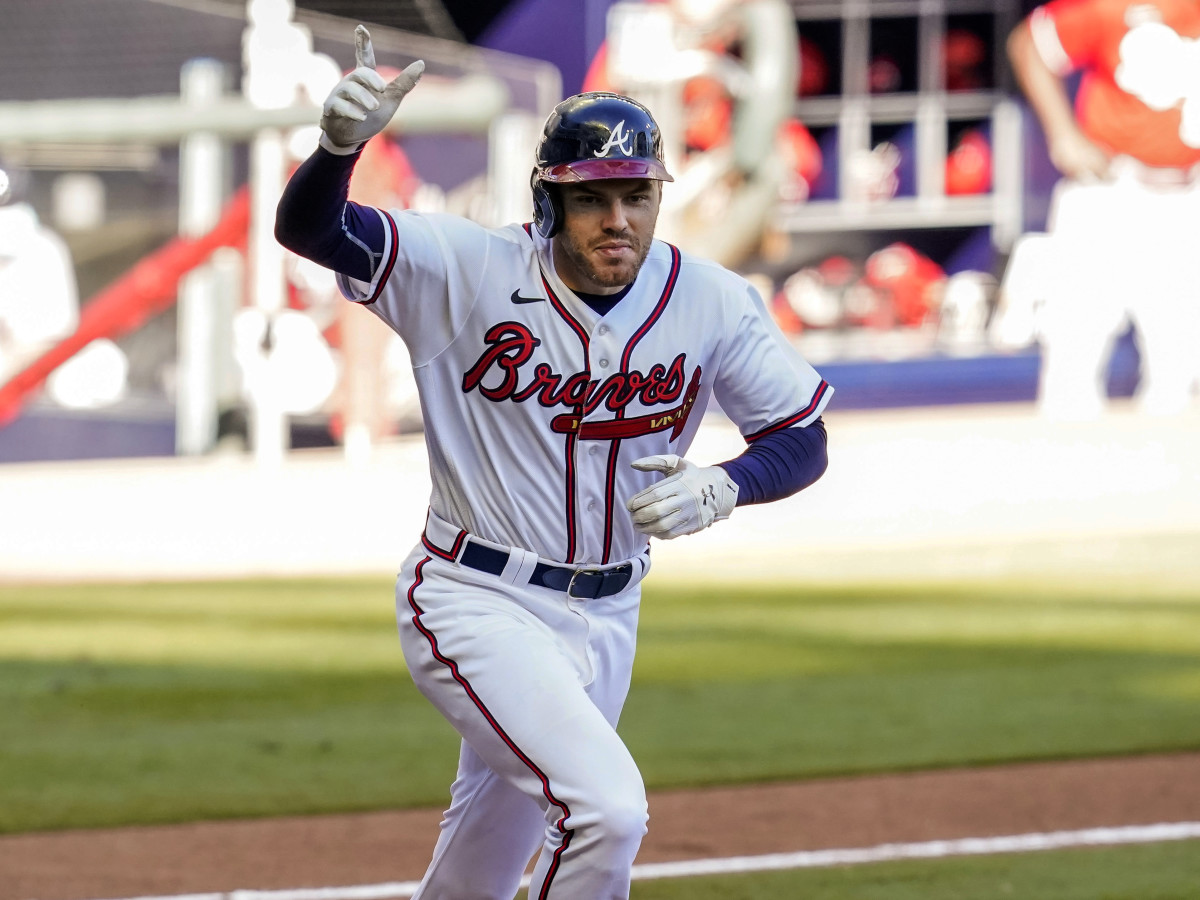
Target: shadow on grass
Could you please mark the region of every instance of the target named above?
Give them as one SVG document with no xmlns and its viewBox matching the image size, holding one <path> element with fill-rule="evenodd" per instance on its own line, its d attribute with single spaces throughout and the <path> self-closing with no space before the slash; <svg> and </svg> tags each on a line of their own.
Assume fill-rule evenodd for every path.
<svg viewBox="0 0 1200 900">
<path fill-rule="evenodd" d="M 0 705 L 5 709 L 0 734 L 0 832 L 442 805 L 446 802 L 457 759 L 458 737 L 417 691 L 403 671 L 389 675 L 217 669 L 205 667 L 134 666 L 77 662 L 66 664 L 0 662 Z"/>
<path fill-rule="evenodd" d="M 1007 587 L 925 589 L 825 589 L 647 591 L 634 684 L 620 729 L 652 788 L 1200 748 L 1200 604 L 1187 596 L 1142 598 L 1125 592 L 1061 595 Z M 129 621 L 172 636 L 186 652 L 210 633 L 197 625 L 221 613 L 235 632 L 228 658 L 247 661 L 271 643 L 270 665 L 133 662 L 117 642 L 106 659 L 0 660 L 0 832 L 442 805 L 454 774 L 458 739 L 400 669 L 386 586 L 370 583 L 303 583 L 107 589 L 97 598 L 83 589 L 48 594 L 43 605 L 11 591 L 0 592 L 0 614 L 32 642 L 51 636 L 71 642 L 102 621 L 118 641 Z M 72 607 L 81 607 L 82 628 L 63 631 Z"/>
</svg>

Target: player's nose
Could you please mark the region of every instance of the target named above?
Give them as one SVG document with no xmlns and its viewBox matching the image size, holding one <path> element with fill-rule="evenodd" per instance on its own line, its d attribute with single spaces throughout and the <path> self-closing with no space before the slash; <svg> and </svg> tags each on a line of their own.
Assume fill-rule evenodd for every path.
<svg viewBox="0 0 1200 900">
<path fill-rule="evenodd" d="M 628 225 L 628 221 L 624 204 L 621 199 L 615 199 L 607 203 L 603 224 L 604 229 L 610 231 L 623 232 L 627 230 Z"/>
</svg>

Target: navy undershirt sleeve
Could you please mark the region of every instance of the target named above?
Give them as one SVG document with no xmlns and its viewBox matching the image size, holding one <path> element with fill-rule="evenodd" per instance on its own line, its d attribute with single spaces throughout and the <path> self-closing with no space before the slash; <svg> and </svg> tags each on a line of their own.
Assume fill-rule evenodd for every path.
<svg viewBox="0 0 1200 900">
<path fill-rule="evenodd" d="M 385 245 L 384 225 L 376 211 L 348 200 L 351 174 L 360 154 L 338 155 L 319 148 L 299 166 L 286 185 L 277 208 L 275 236 L 281 245 L 301 256 L 333 270 L 362 281 L 371 281 Z"/>
<path fill-rule="evenodd" d="M 812 424 L 804 427 L 789 427 L 766 435 L 754 441 L 744 453 L 734 459 L 719 464 L 739 487 L 737 506 L 769 502 L 790 496 L 816 482 L 827 469 L 827 434 L 822 420 L 819 416 Z"/>
</svg>

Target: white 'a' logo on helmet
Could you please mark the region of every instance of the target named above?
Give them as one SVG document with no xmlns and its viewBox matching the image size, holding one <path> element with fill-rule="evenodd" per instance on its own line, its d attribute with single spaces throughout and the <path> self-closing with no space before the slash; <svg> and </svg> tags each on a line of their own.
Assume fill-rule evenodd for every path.
<svg viewBox="0 0 1200 900">
<path fill-rule="evenodd" d="M 594 157 L 605 157 L 610 155 L 614 146 L 622 152 L 627 157 L 633 156 L 634 151 L 632 145 L 633 134 L 625 130 L 625 120 L 621 120 L 615 126 L 603 146 L 598 150 L 594 152 Z"/>
</svg>

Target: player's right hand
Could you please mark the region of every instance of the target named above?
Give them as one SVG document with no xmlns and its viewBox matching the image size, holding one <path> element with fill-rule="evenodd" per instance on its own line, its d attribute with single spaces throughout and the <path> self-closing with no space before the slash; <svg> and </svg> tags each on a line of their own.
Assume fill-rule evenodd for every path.
<svg viewBox="0 0 1200 900">
<path fill-rule="evenodd" d="M 356 68 L 340 80 L 324 102 L 322 119 L 320 124 L 327 141 L 338 149 L 351 150 L 378 134 L 385 128 L 397 110 L 401 101 L 414 87 L 424 71 L 425 65 L 421 59 L 413 62 L 391 82 L 386 82 L 376 70 L 375 57 L 368 30 L 361 24 L 355 29 Z"/>
<path fill-rule="evenodd" d="M 720 466 L 702 467 L 674 454 L 666 454 L 640 458 L 630 464 L 639 471 L 659 472 L 667 476 L 634 495 L 627 502 L 634 527 L 639 532 L 665 540 L 697 532 L 729 517 L 736 504 L 739 487 Z"/>
</svg>

